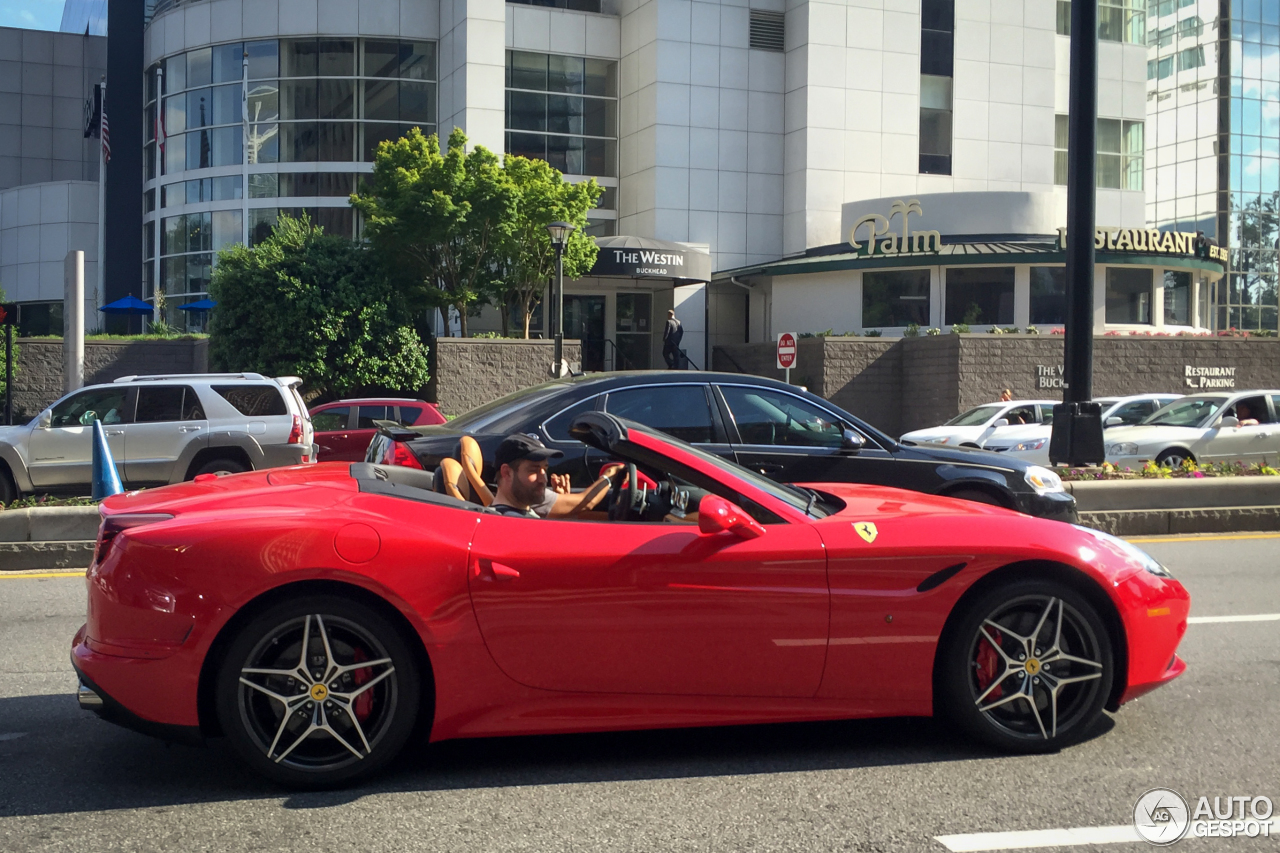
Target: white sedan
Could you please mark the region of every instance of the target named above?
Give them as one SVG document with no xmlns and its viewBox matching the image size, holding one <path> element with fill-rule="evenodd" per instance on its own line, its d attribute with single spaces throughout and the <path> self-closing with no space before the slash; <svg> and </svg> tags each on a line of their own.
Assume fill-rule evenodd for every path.
<svg viewBox="0 0 1280 853">
<path fill-rule="evenodd" d="M 1277 411 L 1280 407 L 1280 391 L 1253 391 L 1230 394 L 1196 394 L 1181 398 L 1157 411 L 1139 425 L 1115 428 L 1106 433 L 1106 459 L 1119 467 L 1139 468 L 1147 460 L 1173 467 L 1180 466 L 1186 458 L 1198 462 L 1240 461 L 1247 464 L 1275 462 L 1280 455 L 1280 427 L 1277 423 Z"/>
<path fill-rule="evenodd" d="M 1039 424 L 1005 429 L 983 442 L 984 449 L 1003 453 L 1034 464 L 1049 465 L 1049 446 L 1052 430 L 1051 417 Z M 1094 401 L 1103 406 L 1102 418 L 1105 429 L 1138 424 L 1157 410 L 1181 397 L 1175 394 L 1145 394 L 1133 396 L 1098 398 Z"/>
<path fill-rule="evenodd" d="M 978 448 L 989 438 L 999 430 L 1036 424 L 1051 423 L 1054 400 L 1021 400 L 987 404 L 976 407 L 952 419 L 941 426 L 913 431 L 902 435 L 900 440 L 905 442 L 932 443 Z"/>
</svg>

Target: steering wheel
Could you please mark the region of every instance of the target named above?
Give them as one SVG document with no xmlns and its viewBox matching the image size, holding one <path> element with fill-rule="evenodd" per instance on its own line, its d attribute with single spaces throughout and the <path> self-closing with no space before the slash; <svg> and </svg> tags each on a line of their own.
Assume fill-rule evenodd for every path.
<svg viewBox="0 0 1280 853">
<path fill-rule="evenodd" d="M 627 463 L 626 476 L 621 486 L 615 489 L 611 489 L 609 497 L 608 516 L 611 521 L 627 521 L 635 508 L 634 504 L 638 493 L 636 487 L 638 476 L 637 466 L 633 463 Z"/>
</svg>

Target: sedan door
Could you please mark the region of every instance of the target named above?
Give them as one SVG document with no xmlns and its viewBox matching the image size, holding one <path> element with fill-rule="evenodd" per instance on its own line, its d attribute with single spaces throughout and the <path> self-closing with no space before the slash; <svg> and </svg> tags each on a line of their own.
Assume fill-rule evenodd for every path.
<svg viewBox="0 0 1280 853">
<path fill-rule="evenodd" d="M 101 419 L 110 451 L 117 464 L 124 462 L 126 447 L 124 425 L 132 419 L 132 388 L 126 384 L 87 389 L 72 395 L 57 403 L 51 411 L 50 425 L 46 427 L 37 426 L 31 433 L 29 448 L 29 472 L 34 486 L 39 489 L 90 485 L 93 442 L 93 422 Z"/>
<path fill-rule="evenodd" d="M 776 697 L 812 697 L 820 685 L 826 651 L 829 610 L 825 556 L 820 538 L 811 524 L 769 524 L 763 537 L 744 540 L 731 533 L 703 535 L 695 524 L 563 521 L 484 515 L 477 526 L 468 573 L 472 601 L 485 643 L 498 666 L 515 681 L 537 689 L 582 692 Z"/>
<path fill-rule="evenodd" d="M 360 449 L 360 457 L 349 459 L 352 410 L 350 406 L 342 405 L 319 409 L 311 416 L 314 432 L 314 442 L 319 447 L 318 461 L 361 461 L 368 446 L 368 441 Z"/>
<path fill-rule="evenodd" d="M 133 422 L 123 427 L 127 438 L 123 470 L 124 478 L 132 485 L 171 482 L 175 466 L 189 444 L 195 443 L 201 448 L 208 443 L 208 421 L 194 389 L 177 385 L 143 385 L 138 388 L 136 410 Z"/>
<path fill-rule="evenodd" d="M 1252 416 L 1258 423 L 1245 426 L 1215 426 L 1205 432 L 1207 442 L 1200 458 L 1207 461 L 1237 461 L 1249 464 L 1262 461 L 1269 451 L 1274 452 L 1276 424 L 1272 423 L 1265 396 L 1239 398 L 1223 410 L 1222 415 L 1236 415 L 1241 404 L 1246 405 Z"/>
</svg>

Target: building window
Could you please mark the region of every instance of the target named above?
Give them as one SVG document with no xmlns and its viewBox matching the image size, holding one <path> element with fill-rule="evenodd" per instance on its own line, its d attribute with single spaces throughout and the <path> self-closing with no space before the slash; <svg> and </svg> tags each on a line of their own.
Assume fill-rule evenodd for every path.
<svg viewBox="0 0 1280 853">
<path fill-rule="evenodd" d="M 506 0 L 506 2 L 528 5 L 597 13 L 601 12 L 600 0 Z"/>
<path fill-rule="evenodd" d="M 1146 40 L 1145 26 L 1147 17 L 1143 0 L 1098 0 L 1098 40 L 1106 41 L 1144 44 Z M 1070 36 L 1071 5 L 1069 0 L 1057 0 L 1057 31 L 1059 35 Z"/>
<path fill-rule="evenodd" d="M 1149 0 L 1147 8 L 1147 12 L 1150 17 L 1158 17 L 1172 14 L 1178 9 L 1194 5 L 1197 0 Z"/>
<path fill-rule="evenodd" d="M 919 147 L 919 173 L 951 175 L 952 135 L 952 89 L 954 33 L 954 0 L 922 0 Z"/>
<path fill-rule="evenodd" d="M 1203 34 L 1203 21 L 1197 16 L 1193 16 L 1179 21 L 1178 26 L 1178 38 L 1196 38 Z"/>
<path fill-rule="evenodd" d="M 1163 302 L 1164 324 L 1187 326 L 1192 324 L 1191 310 L 1192 278 L 1191 272 L 1166 270 L 1163 277 Z"/>
<path fill-rule="evenodd" d="M 1169 56 L 1161 58 L 1148 60 L 1147 67 L 1147 76 L 1148 80 L 1162 79 L 1172 76 L 1174 65 L 1174 56 Z"/>
<path fill-rule="evenodd" d="M 1105 321 L 1110 324 L 1148 325 L 1152 323 L 1151 309 L 1152 301 L 1153 273 L 1152 269 L 1117 267 L 1108 267 L 1106 276 Z"/>
<path fill-rule="evenodd" d="M 1064 267 L 1030 267 L 1030 323 L 1034 325 L 1047 324 L 1065 324 L 1066 308 L 1066 276 Z"/>
<path fill-rule="evenodd" d="M 963 267 L 946 269 L 945 325 L 961 323 L 968 325 L 1012 325 L 1014 321 L 1014 269 L 1010 267 Z"/>
<path fill-rule="evenodd" d="M 926 269 L 864 272 L 862 276 L 863 305 L 862 322 L 863 328 L 892 327 L 904 327 L 914 323 L 920 326 L 928 326 L 930 322 L 930 272 Z"/>
<path fill-rule="evenodd" d="M 785 50 L 785 13 L 756 9 L 751 9 L 749 23 L 749 48 L 781 52 Z"/>
<path fill-rule="evenodd" d="M 617 63 L 601 60 L 507 50 L 506 152 L 547 161 L 564 174 L 609 177 L 617 176 Z"/>
<path fill-rule="evenodd" d="M 1178 71 L 1185 71 L 1205 66 L 1204 50 L 1203 46 L 1197 46 L 1183 50 L 1178 53 Z"/>
<path fill-rule="evenodd" d="M 1144 182 L 1144 123 L 1100 118 L 1097 122 L 1096 140 L 1097 158 L 1095 182 L 1098 188 L 1142 190 Z M 1069 116 L 1060 114 L 1055 117 L 1055 146 L 1054 157 L 1055 185 L 1065 186 L 1067 182 L 1068 164 Z"/>
<path fill-rule="evenodd" d="M 1056 185 L 1063 186 L 1067 185 L 1068 175 L 1069 116 L 1058 113 L 1055 117 L 1054 181 Z"/>
</svg>

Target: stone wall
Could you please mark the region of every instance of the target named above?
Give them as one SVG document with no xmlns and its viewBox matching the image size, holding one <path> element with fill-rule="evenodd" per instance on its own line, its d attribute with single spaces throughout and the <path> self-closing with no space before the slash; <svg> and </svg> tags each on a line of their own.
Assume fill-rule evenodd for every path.
<svg viewBox="0 0 1280 853">
<path fill-rule="evenodd" d="M 208 343 L 206 339 L 185 339 L 170 341 L 85 341 L 84 381 L 86 385 L 105 383 L 126 375 L 166 373 L 200 373 L 208 371 Z M 61 338 L 18 339 L 20 350 L 17 375 L 14 385 L 14 406 L 15 420 L 27 419 L 35 415 L 63 394 L 63 351 Z"/>
<path fill-rule="evenodd" d="M 434 388 L 434 401 L 446 415 L 458 415 L 512 392 L 548 381 L 553 360 L 554 341 L 540 340 L 438 338 L 436 342 L 432 382 L 426 393 L 431 394 Z M 580 342 L 565 340 L 563 357 L 572 365 L 581 361 Z"/>
<path fill-rule="evenodd" d="M 1004 388 L 1010 388 L 1015 398 L 1062 400 L 1063 336 L 967 334 L 895 339 L 838 337 L 801 340 L 792 380 L 893 435 L 941 423 L 971 407 L 996 400 Z M 1145 337 L 1103 335 L 1094 338 L 1094 396 L 1116 396 L 1148 392 L 1192 393 L 1220 389 L 1202 383 L 1231 380 L 1223 389 L 1280 389 L 1280 339 L 1213 337 Z M 713 369 L 782 379 L 782 371 L 775 369 L 775 345 L 764 343 L 715 347 Z M 1201 377 L 1198 372 L 1227 375 Z"/>
</svg>

